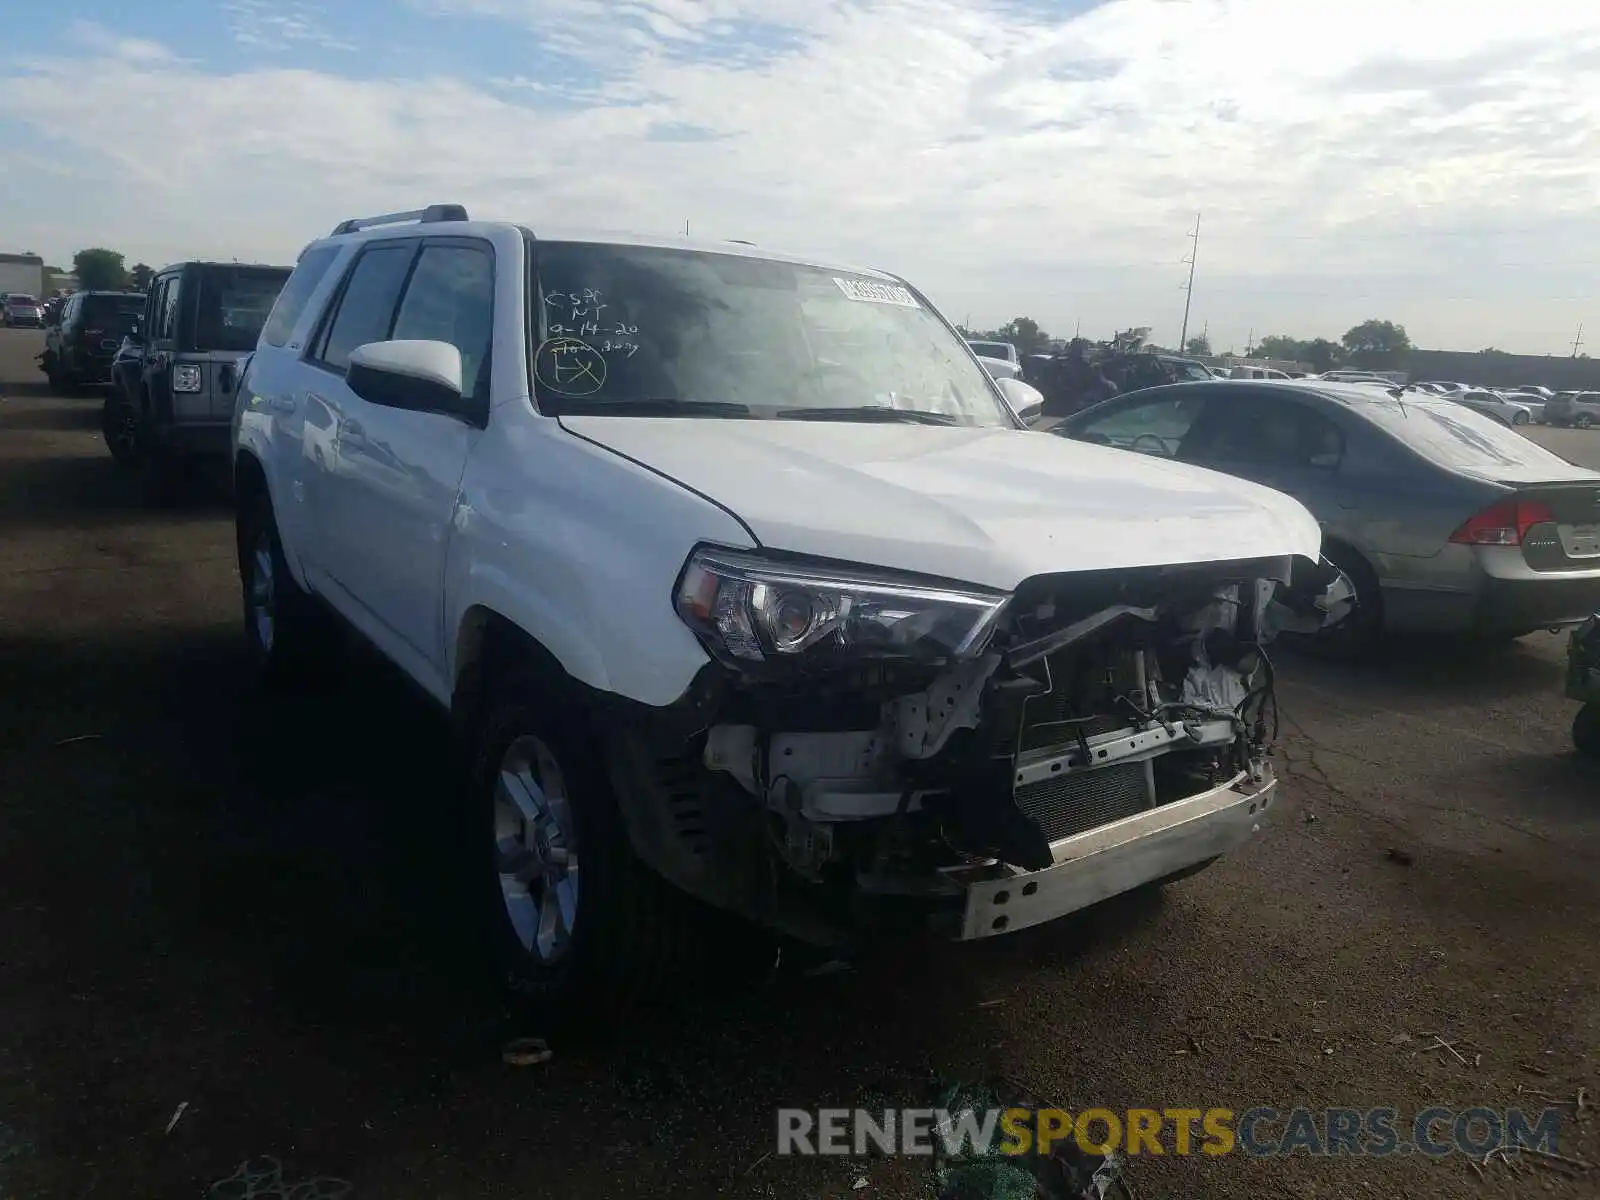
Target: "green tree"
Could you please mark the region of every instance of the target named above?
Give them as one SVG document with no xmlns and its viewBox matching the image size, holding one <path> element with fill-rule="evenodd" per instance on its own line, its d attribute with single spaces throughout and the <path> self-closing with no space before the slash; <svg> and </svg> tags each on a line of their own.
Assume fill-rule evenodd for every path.
<svg viewBox="0 0 1600 1200">
<path fill-rule="evenodd" d="M 1250 351 L 1251 355 L 1257 357 L 1296 362 L 1303 361 L 1306 345 L 1302 340 L 1285 335 L 1269 335 L 1260 339 Z"/>
<path fill-rule="evenodd" d="M 154 274 L 153 268 L 141 262 L 134 264 L 129 273 L 133 287 L 140 291 L 147 291 Z"/>
<path fill-rule="evenodd" d="M 122 253 L 100 247 L 93 247 L 78 251 L 73 258 L 73 271 L 77 278 L 79 289 L 85 291 L 118 290 L 127 285 L 127 274 Z"/>
<path fill-rule="evenodd" d="M 1016 347 L 1020 355 L 1039 352 L 1046 350 L 1049 337 L 1033 319 L 1020 316 L 1014 318 L 1005 325 L 994 331 L 993 336 L 994 340 L 1009 342 Z"/>
<path fill-rule="evenodd" d="M 1387 320 L 1369 319 L 1345 332 L 1341 340 L 1348 354 L 1348 361 L 1356 367 L 1383 369 L 1396 369 L 1404 366 L 1412 346 L 1405 327 Z"/>
<path fill-rule="evenodd" d="M 1189 338 L 1185 344 L 1184 349 L 1187 354 L 1199 357 L 1212 357 L 1213 351 L 1207 335 L 1201 334 Z"/>
<path fill-rule="evenodd" d="M 1344 362 L 1344 349 L 1342 345 L 1321 336 L 1303 344 L 1300 360 L 1306 363 L 1319 373 L 1334 369 Z"/>
</svg>

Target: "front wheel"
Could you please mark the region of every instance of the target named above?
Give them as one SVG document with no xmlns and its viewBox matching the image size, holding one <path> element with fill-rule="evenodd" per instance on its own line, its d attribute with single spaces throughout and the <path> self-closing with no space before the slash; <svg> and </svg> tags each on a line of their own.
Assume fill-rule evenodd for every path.
<svg viewBox="0 0 1600 1200">
<path fill-rule="evenodd" d="M 102 410 L 102 433 L 112 458 L 118 465 L 126 467 L 136 466 L 140 460 L 139 445 L 138 410 L 118 389 L 114 388 L 105 398 Z"/>
<path fill-rule="evenodd" d="M 1577 428 L 1584 429 L 1590 428 L 1593 424 L 1593 417 L 1587 413 L 1580 413 L 1574 419 L 1574 424 Z"/>
<path fill-rule="evenodd" d="M 1513 424 L 1519 426 L 1527 425 L 1530 421 L 1530 417 L 1528 413 L 1519 411 L 1513 414 Z"/>
<path fill-rule="evenodd" d="M 667 999 L 712 966 L 714 914 L 658 876 L 636 855 L 628 839 L 598 738 L 590 731 L 579 706 L 555 701 L 549 681 L 529 674 L 496 686 L 476 738 L 469 781 L 463 867 L 472 874 L 492 958 L 503 983 L 519 1001 L 534 1005 L 553 1021 L 568 1021 L 590 1013 L 614 1015 Z"/>
</svg>

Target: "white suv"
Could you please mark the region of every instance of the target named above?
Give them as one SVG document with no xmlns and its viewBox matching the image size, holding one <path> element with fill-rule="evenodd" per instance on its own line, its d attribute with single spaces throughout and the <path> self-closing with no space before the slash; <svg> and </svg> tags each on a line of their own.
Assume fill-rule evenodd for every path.
<svg viewBox="0 0 1600 1200">
<path fill-rule="evenodd" d="M 461 739 L 474 886 L 505 975 L 524 996 L 650 996 L 713 909 L 816 943 L 852 942 L 905 924 L 960 940 L 1020 929 L 1197 869 L 1258 831 L 1276 786 L 1265 756 L 1273 678 L 1260 645 L 1287 621 L 1307 629 L 1336 618 L 1316 522 L 1297 501 L 1241 479 L 1026 431 L 955 329 L 907 282 L 880 272 L 816 264 L 743 245 L 557 236 L 440 207 L 344 224 L 304 250 L 243 372 L 234 424 L 238 549 L 248 636 L 264 680 L 283 682 L 326 657 L 328 613 L 370 641 L 447 710 Z"/>
</svg>

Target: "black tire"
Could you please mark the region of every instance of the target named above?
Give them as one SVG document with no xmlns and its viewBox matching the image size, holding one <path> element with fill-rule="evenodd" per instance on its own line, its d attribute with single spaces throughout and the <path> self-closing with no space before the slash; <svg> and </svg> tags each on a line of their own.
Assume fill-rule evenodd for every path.
<svg viewBox="0 0 1600 1200">
<path fill-rule="evenodd" d="M 269 497 L 263 492 L 254 496 L 236 520 L 236 542 L 243 618 L 252 679 L 260 687 L 286 691 L 322 679 L 338 648 L 333 618 L 294 581 L 283 551 Z M 257 555 L 263 556 L 271 578 L 263 579 Z M 270 619 L 270 632 L 262 625 L 263 608 Z"/>
<path fill-rule="evenodd" d="M 1593 417 L 1587 413 L 1579 413 L 1574 419 L 1573 423 L 1577 428 L 1584 429 L 1590 428 L 1593 424 Z"/>
<path fill-rule="evenodd" d="M 1519 426 L 1524 426 L 1528 424 L 1530 420 L 1529 414 L 1521 411 L 1514 413 L 1512 420 L 1514 425 Z"/>
<path fill-rule="evenodd" d="M 117 387 L 113 387 L 104 400 L 102 411 L 102 433 L 111 456 L 119 466 L 134 467 L 140 463 L 140 440 L 138 430 L 138 410 Z"/>
<path fill-rule="evenodd" d="M 1337 624 L 1310 636 L 1294 635 L 1292 641 L 1322 656 L 1359 660 L 1368 657 L 1377 650 L 1382 641 L 1384 624 L 1381 589 L 1375 572 L 1359 553 L 1339 542 L 1325 542 L 1322 554 L 1346 575 L 1355 590 L 1355 603 L 1344 619 Z"/>
<path fill-rule="evenodd" d="M 711 932 L 721 917 L 663 880 L 632 849 L 605 765 L 600 741 L 591 732 L 583 711 L 538 671 L 516 672 L 492 690 L 472 744 L 466 801 L 462 863 L 478 905 L 490 955 L 501 982 L 518 1002 L 536 1008 L 543 1020 L 563 1026 L 595 1016 L 612 1017 L 684 998 L 688 984 L 713 967 Z M 534 739 L 547 750 L 559 777 L 559 789 L 540 772 L 540 787 L 564 793 L 570 829 L 582 870 L 563 950 L 542 956 L 520 937 L 510 915 L 501 876 L 501 847 L 519 826 L 499 796 L 501 770 L 514 748 L 532 745 Z"/>
<path fill-rule="evenodd" d="M 1583 758 L 1600 760 L 1600 706 L 1593 703 L 1585 703 L 1575 715 L 1572 726 L 1571 735 L 1575 749 Z"/>
</svg>

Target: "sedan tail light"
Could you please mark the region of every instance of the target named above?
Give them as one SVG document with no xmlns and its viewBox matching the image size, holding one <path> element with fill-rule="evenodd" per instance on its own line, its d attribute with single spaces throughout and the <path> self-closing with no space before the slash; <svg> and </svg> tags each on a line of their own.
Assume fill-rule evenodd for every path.
<svg viewBox="0 0 1600 1200">
<path fill-rule="evenodd" d="M 1554 513 L 1547 504 L 1535 501 L 1509 500 L 1497 504 L 1474 516 L 1460 526 L 1448 539 L 1456 544 L 1519 546 L 1532 526 L 1541 523 L 1554 521 Z"/>
</svg>

